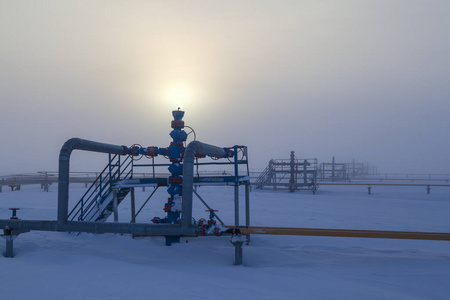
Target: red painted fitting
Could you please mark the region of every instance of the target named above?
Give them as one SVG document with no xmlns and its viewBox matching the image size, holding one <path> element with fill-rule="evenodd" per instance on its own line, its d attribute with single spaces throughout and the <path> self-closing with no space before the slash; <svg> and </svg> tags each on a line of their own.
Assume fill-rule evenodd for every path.
<svg viewBox="0 0 450 300">
<path fill-rule="evenodd" d="M 172 209 L 172 205 L 168 204 L 165 204 L 164 209 L 165 212 L 170 212 Z"/>
<path fill-rule="evenodd" d="M 171 127 L 173 128 L 177 127 L 184 128 L 184 121 L 172 121 L 171 123 Z"/>
<path fill-rule="evenodd" d="M 157 156 L 157 152 L 156 154 L 155 152 L 157 148 L 157 147 L 150 146 L 152 147 L 148 147 L 147 150 L 148 156 L 153 156 L 151 157 Z"/>
<path fill-rule="evenodd" d="M 196 153 L 195 157 L 196 155 L 196 158 L 202 158 L 206 157 L 206 156 L 202 154 Z"/>
<path fill-rule="evenodd" d="M 182 182 L 182 177 L 169 177 L 168 182 L 171 183 L 177 183 L 181 184 Z"/>
<path fill-rule="evenodd" d="M 204 225 L 206 224 L 202 225 L 202 235 L 205 236 L 206 234 L 206 225 Z"/>
<path fill-rule="evenodd" d="M 181 143 L 171 142 L 170 145 L 178 146 L 182 146 L 185 144 Z"/>
</svg>

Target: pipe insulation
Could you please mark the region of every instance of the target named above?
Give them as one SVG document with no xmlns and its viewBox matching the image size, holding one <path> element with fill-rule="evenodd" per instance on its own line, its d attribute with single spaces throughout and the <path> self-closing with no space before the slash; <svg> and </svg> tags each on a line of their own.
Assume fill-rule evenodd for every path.
<svg viewBox="0 0 450 300">
<path fill-rule="evenodd" d="M 173 235 L 196 236 L 195 228 L 190 228 L 184 229 L 178 224 L 157 224 L 135 223 L 122 223 L 100 222 L 93 222 L 71 221 L 63 222 L 47 220 L 0 220 L 0 229 L 9 229 L 18 232 L 12 234 L 18 234 L 22 232 L 33 231 L 48 231 L 71 232 L 82 232 L 102 234 L 107 233 L 129 234 L 138 235 L 153 235 L 157 236 L 166 235 Z"/>
<path fill-rule="evenodd" d="M 183 172 L 182 195 L 182 213 L 181 224 L 182 228 L 189 228 L 192 224 L 192 213 L 193 191 L 194 163 L 196 154 L 207 155 L 213 157 L 223 157 L 227 155 L 225 149 L 215 146 L 207 144 L 197 141 L 191 141 L 185 150 L 184 154 L 183 163 Z"/>
<path fill-rule="evenodd" d="M 60 151 L 59 160 L 58 191 L 58 215 L 57 213 L 58 222 L 67 222 L 68 214 L 69 186 L 70 157 L 73 150 L 81 150 L 95 152 L 124 155 L 128 154 L 128 147 L 102 143 L 76 138 L 71 138 L 65 142 Z"/>
</svg>

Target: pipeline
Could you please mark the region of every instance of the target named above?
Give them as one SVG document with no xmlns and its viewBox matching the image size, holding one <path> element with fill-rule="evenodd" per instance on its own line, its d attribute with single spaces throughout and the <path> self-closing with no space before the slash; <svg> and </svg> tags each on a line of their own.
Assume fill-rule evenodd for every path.
<svg viewBox="0 0 450 300">
<path fill-rule="evenodd" d="M 76 138 L 68 139 L 60 150 L 59 161 L 58 197 L 58 206 L 57 219 L 59 223 L 67 222 L 68 214 L 69 183 L 70 161 L 70 156 L 73 150 L 81 150 L 104 153 L 125 155 L 129 152 L 128 147 L 102 143 Z"/>
<path fill-rule="evenodd" d="M 70 232 L 82 232 L 102 234 L 107 233 L 111 233 L 155 236 L 168 235 L 173 235 L 196 236 L 196 232 L 194 228 L 183 229 L 179 224 L 162 224 L 130 223 L 91 222 L 69 221 L 62 223 L 58 221 L 42 220 L 8 220 L 0 220 L 0 228 L 15 231 L 18 233 L 30 231 L 47 231 Z"/>
<path fill-rule="evenodd" d="M 197 141 L 192 141 L 187 147 L 184 153 L 183 173 L 182 194 L 182 213 L 181 224 L 182 228 L 187 228 L 191 227 L 192 213 L 193 189 L 194 165 L 195 158 L 197 154 L 203 155 L 207 155 L 213 157 L 227 157 L 231 155 L 226 148 L 222 148 Z"/>
<path fill-rule="evenodd" d="M 252 227 L 245 228 L 239 228 L 240 234 L 257 234 L 280 235 L 289 235 L 312 236 L 344 237 L 369 238 L 401 239 L 428 240 L 435 240 L 450 241 L 450 233 L 438 232 L 423 232 L 401 231 L 390 231 L 368 230 L 335 229 L 309 228 L 297 228 L 275 227 Z M 233 226 L 224 226 L 232 230 Z"/>
</svg>

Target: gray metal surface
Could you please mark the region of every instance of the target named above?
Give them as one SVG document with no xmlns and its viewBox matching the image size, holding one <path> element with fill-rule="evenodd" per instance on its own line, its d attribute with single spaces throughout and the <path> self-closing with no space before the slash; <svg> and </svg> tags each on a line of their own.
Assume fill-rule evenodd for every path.
<svg viewBox="0 0 450 300">
<path fill-rule="evenodd" d="M 184 152 L 183 167 L 182 200 L 182 210 L 181 227 L 186 228 L 191 227 L 192 213 L 193 189 L 194 167 L 194 163 L 196 155 L 197 154 L 207 155 L 213 157 L 223 157 L 225 154 L 225 150 L 219 147 L 210 145 L 197 141 L 192 141 L 187 147 Z"/>
<path fill-rule="evenodd" d="M 35 230 L 40 231 L 80 232 L 95 233 L 115 233 L 122 234 L 145 235 L 175 235 L 196 236 L 195 228 L 183 228 L 178 224 L 158 224 L 136 223 L 109 223 L 69 221 L 62 223 L 57 221 L 39 220 L 6 220 L 0 220 L 0 228 L 4 229 L 7 228 L 18 231 L 31 231 Z"/>
<path fill-rule="evenodd" d="M 58 192 L 58 210 L 57 217 L 59 222 L 66 222 L 68 217 L 69 180 L 70 162 L 70 157 L 73 150 L 82 150 L 94 152 L 106 153 L 124 155 L 128 153 L 128 147 L 108 144 L 91 141 L 78 138 L 71 138 L 61 147 L 59 158 L 59 169 Z"/>
</svg>

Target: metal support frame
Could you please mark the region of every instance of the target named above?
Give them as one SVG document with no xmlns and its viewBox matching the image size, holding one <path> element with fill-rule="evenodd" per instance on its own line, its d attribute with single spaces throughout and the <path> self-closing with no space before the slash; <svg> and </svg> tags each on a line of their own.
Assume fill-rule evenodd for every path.
<svg viewBox="0 0 450 300">
<path fill-rule="evenodd" d="M 131 223 L 135 223 L 136 221 L 135 203 L 135 189 L 133 186 L 131 189 Z"/>
<path fill-rule="evenodd" d="M 4 233 L 0 236 L 2 236 L 6 243 L 6 245 L 4 255 L 5 257 L 10 258 L 14 257 L 13 241 L 17 238 L 19 234 L 27 232 L 29 232 L 29 230 L 14 230 L 9 227 L 10 226 L 5 226 L 5 227 L 3 231 Z"/>
<path fill-rule="evenodd" d="M 234 265 L 242 265 L 243 257 L 243 251 L 242 246 L 244 242 L 242 241 L 235 241 L 231 240 L 230 242 L 232 243 L 235 248 L 235 258 Z"/>
<path fill-rule="evenodd" d="M 197 235 L 197 228 L 192 222 L 192 200 L 194 179 L 193 175 L 194 165 L 207 165 L 234 164 L 235 174 L 233 178 L 234 182 L 235 202 L 235 229 L 239 228 L 239 186 L 245 183 L 246 227 L 250 225 L 249 216 L 249 172 L 246 147 L 236 145 L 232 148 L 222 148 L 195 141 L 191 142 L 183 152 L 182 143 L 187 135 L 182 129 L 184 124 L 181 119 L 184 113 L 178 110 L 173 112 L 175 120 L 171 122 L 173 130 L 170 135 L 174 138 L 169 148 L 159 148 L 153 147 L 143 148 L 134 146 L 130 148 L 122 146 L 101 143 L 75 138 L 68 140 L 60 150 L 59 161 L 58 196 L 57 221 L 44 220 L 38 221 L 12 220 L 0 220 L 0 228 L 6 228 L 5 235 L 7 250 L 5 254 L 9 257 L 13 257 L 13 240 L 17 235 L 10 232 L 26 232 L 31 230 L 69 232 L 110 233 L 141 235 L 153 235 L 170 237 L 193 236 Z M 170 222 L 174 224 L 158 224 L 136 223 L 136 217 L 155 192 L 157 187 L 149 197 L 139 211 L 135 214 L 135 186 L 122 188 L 112 185 L 119 180 L 122 173 L 121 167 L 126 168 L 131 165 L 131 169 L 125 177 L 132 178 L 134 164 L 132 160 L 126 167 L 120 161 L 120 155 L 144 155 L 151 156 L 153 171 L 155 166 L 153 158 L 156 153 L 163 155 L 167 153 L 172 163 L 169 168 L 171 176 L 167 182 L 169 186 L 168 192 L 172 198 L 177 195 L 181 195 L 181 184 L 182 182 L 183 196 L 181 218 L 180 222 Z M 73 150 L 78 150 L 106 153 L 109 155 L 109 163 L 91 187 L 94 194 L 98 188 L 98 195 L 92 199 L 91 203 L 95 203 L 97 211 L 90 211 L 104 216 L 98 205 L 102 200 L 103 205 L 114 211 L 114 223 L 84 221 L 83 214 L 86 204 L 81 200 L 70 214 L 76 213 L 75 209 L 81 213 L 79 221 L 69 221 L 69 212 L 68 208 L 69 188 L 70 157 Z M 131 194 L 131 223 L 119 223 L 118 206 L 129 190 Z M 234 162 L 230 162 L 194 163 L 199 156 L 209 156 L 216 158 L 234 158 Z M 243 180 L 239 174 L 239 164 L 247 164 L 247 179 Z M 240 259 L 239 265 L 242 261 L 242 241 L 235 242 L 236 252 Z M 222 176 L 223 183 L 228 184 L 229 176 Z M 239 160 L 237 151 L 242 151 L 244 159 Z M 179 189 L 172 193 L 169 188 L 176 187 L 180 185 Z M 177 164 L 184 160 L 182 171 Z M 117 163 L 112 163 L 114 157 L 118 157 Z M 109 194 L 101 194 L 108 189 Z M 200 196 L 195 192 L 198 197 L 202 200 Z M 116 154 L 113 158 L 111 154 Z"/>
<path fill-rule="evenodd" d="M 13 243 L 14 239 L 19 235 L 3 235 L 2 237 L 5 239 L 6 243 L 6 249 L 4 255 L 6 257 L 10 258 L 14 257 L 13 247 Z"/>
<path fill-rule="evenodd" d="M 317 188 L 317 158 L 301 159 L 296 159 L 293 151 L 291 150 L 290 159 L 274 159 L 270 160 L 268 165 L 255 181 L 253 183 L 257 188 L 262 189 L 266 187 L 270 187 L 274 190 L 281 189 L 287 189 L 291 192 L 304 189 L 309 190 L 315 195 Z"/>
</svg>

